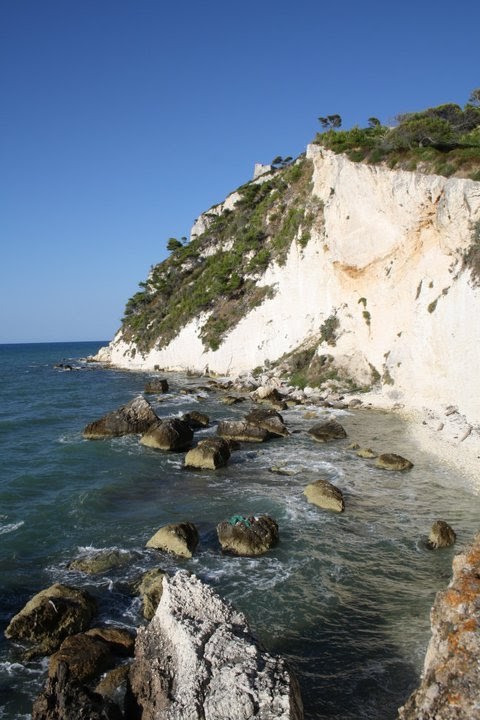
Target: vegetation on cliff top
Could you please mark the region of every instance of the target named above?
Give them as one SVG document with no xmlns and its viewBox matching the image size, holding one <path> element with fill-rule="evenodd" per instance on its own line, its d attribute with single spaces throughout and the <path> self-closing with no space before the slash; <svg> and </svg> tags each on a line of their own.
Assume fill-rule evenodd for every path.
<svg viewBox="0 0 480 720">
<path fill-rule="evenodd" d="M 128 341 L 133 341 L 140 352 L 167 345 L 185 324 L 204 313 L 208 313 L 200 333 L 204 346 L 216 351 L 224 337 L 244 316 L 275 291 L 272 287 L 256 284 L 272 260 L 283 265 L 293 240 L 303 247 L 308 243 L 313 223 L 321 225 L 323 218 L 321 201 L 311 195 L 312 162 L 303 157 L 292 164 L 282 165 L 270 175 L 258 181 L 249 182 L 238 189 L 239 198 L 232 210 L 216 207 L 203 216 L 207 226 L 205 231 L 188 243 L 170 239 L 168 245 L 172 255 L 165 261 L 153 267 L 146 282 L 140 283 L 141 290 L 128 300 L 123 321 L 123 337 Z"/>
<path fill-rule="evenodd" d="M 462 109 L 458 104 L 448 103 L 419 112 L 402 114 L 396 117 L 397 124 L 393 127 L 383 126 L 375 116 L 368 119 L 368 127 L 362 128 L 356 126 L 348 130 L 341 130 L 341 119 L 339 114 L 318 118 L 325 132 L 317 134 L 314 142 L 322 145 L 337 153 L 344 153 L 353 161 L 371 163 L 385 162 L 389 167 L 450 176 L 465 177 L 480 181 L 480 88 L 472 92 L 468 102 Z"/>
</svg>

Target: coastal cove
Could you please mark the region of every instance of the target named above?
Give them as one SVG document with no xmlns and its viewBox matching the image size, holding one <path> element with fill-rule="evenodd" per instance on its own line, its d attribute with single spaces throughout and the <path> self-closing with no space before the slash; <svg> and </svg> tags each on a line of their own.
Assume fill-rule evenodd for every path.
<svg viewBox="0 0 480 720">
<path fill-rule="evenodd" d="M 253 630 L 268 651 L 285 656 L 299 680 L 307 720 L 392 719 L 417 684 L 430 634 L 429 611 L 437 591 L 444 588 L 450 579 L 452 558 L 478 531 L 478 499 L 472 479 L 421 447 L 422 440 L 399 415 L 372 409 L 339 409 L 302 405 L 281 412 L 291 435 L 259 445 L 246 443 L 233 453 L 228 466 L 214 472 L 183 470 L 184 453 L 166 453 L 141 446 L 136 435 L 91 442 L 81 437 L 84 425 L 140 395 L 154 372 L 132 372 L 83 363 L 80 359 L 96 353 L 102 343 L 0 345 L 2 476 L 0 482 L 0 571 L 2 575 L 0 614 L 0 719 L 29 718 L 32 702 L 44 683 L 48 663 L 43 659 L 23 662 L 22 648 L 2 635 L 10 619 L 33 594 L 57 581 L 88 589 L 99 601 L 99 621 L 134 628 L 142 624 L 139 599 L 131 593 L 129 584 L 149 568 L 160 567 L 170 573 L 182 568 L 197 575 L 245 613 Z M 250 399 L 228 408 L 221 401 L 221 394 L 203 389 L 208 378 L 169 372 L 170 393 L 148 397 L 159 417 L 179 416 L 196 409 L 209 415 L 212 426 L 195 434 L 196 441 L 215 433 L 218 420 L 243 417 L 253 405 Z M 221 553 L 215 531 L 217 523 L 239 512 L 246 515 L 268 513 L 279 522 L 279 545 L 260 558 L 230 557 Z M 186 520 L 196 523 L 201 539 L 193 558 L 185 561 L 144 547 L 147 540 L 161 525 Z M 343 515 L 331 514 L 309 504 L 302 492 L 307 484 L 323 476 L 342 490 L 346 507 Z M 112 571 L 89 576 L 66 568 L 72 559 L 109 547 L 125 553 L 126 563 Z M 380 452 L 395 452 L 411 459 L 415 466 L 409 473 L 385 473 L 347 448 L 353 442 Z M 346 429 L 348 438 L 321 446 L 305 433 L 315 421 L 335 417 Z M 431 524 L 441 517 L 458 533 L 456 547 L 432 553 L 425 543 Z M 277 466 L 292 474 L 271 472 Z"/>
</svg>

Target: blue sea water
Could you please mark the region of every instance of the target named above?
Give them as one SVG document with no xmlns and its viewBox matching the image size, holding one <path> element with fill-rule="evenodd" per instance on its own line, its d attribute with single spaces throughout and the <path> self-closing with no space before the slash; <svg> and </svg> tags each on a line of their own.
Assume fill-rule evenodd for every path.
<svg viewBox="0 0 480 720">
<path fill-rule="evenodd" d="M 83 426 L 141 393 L 149 373 L 132 373 L 103 368 L 81 361 L 105 343 L 0 345 L 0 719 L 29 718 L 33 699 L 45 680 L 47 660 L 24 661 L 21 646 L 3 638 L 8 622 L 33 594 L 57 581 L 88 588 L 99 602 L 99 620 L 133 628 L 142 623 L 138 599 L 131 595 L 130 585 L 144 570 L 158 566 L 172 572 L 181 567 L 193 571 L 246 614 L 253 630 L 268 650 L 285 655 L 299 679 L 307 720 L 390 720 L 417 682 L 429 636 L 429 611 L 436 592 L 448 584 L 454 550 L 429 551 L 424 540 L 434 519 L 446 519 L 457 531 L 457 549 L 468 542 L 478 529 L 478 499 L 466 479 L 421 451 L 408 437 L 399 417 L 371 411 L 317 411 L 320 418 L 334 413 L 347 430 L 349 439 L 328 445 L 315 444 L 305 432 L 313 421 L 304 417 L 306 408 L 291 408 L 282 414 L 293 435 L 261 445 L 245 445 L 233 455 L 228 467 L 215 472 L 182 470 L 183 454 L 156 451 L 139 445 L 137 436 L 90 442 L 82 438 Z M 215 534 L 216 523 L 234 514 L 260 514 L 265 512 L 278 519 L 281 543 L 258 559 L 229 557 L 221 554 Z M 176 415 L 195 409 L 208 413 L 214 424 L 199 437 L 215 432 L 215 421 L 245 413 L 249 403 L 227 408 L 215 394 L 198 389 L 206 380 L 174 374 L 169 376 L 170 394 L 150 399 L 160 417 Z M 200 548 L 191 560 L 182 560 L 145 548 L 146 541 L 161 525 L 186 519 L 193 521 L 200 531 Z M 128 561 L 120 568 L 96 577 L 67 569 L 71 559 L 109 547 L 123 550 Z M 308 504 L 303 493 L 304 486 L 322 476 L 342 488 L 347 506 L 344 514 L 326 513 Z M 409 473 L 385 473 L 347 449 L 351 442 L 408 456 L 416 465 Z M 293 475 L 273 474 L 271 466 L 286 466 Z M 186 385 L 196 390 L 193 395 L 179 393 Z M 72 371 L 57 366 L 71 364 Z"/>
</svg>

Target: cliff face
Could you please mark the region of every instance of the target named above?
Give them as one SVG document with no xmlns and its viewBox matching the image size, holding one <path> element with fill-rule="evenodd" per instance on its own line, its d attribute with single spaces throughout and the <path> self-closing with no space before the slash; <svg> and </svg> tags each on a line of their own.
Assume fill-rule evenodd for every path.
<svg viewBox="0 0 480 720">
<path fill-rule="evenodd" d="M 399 712 L 399 720 L 450 720 L 463 718 L 473 720 L 480 718 L 480 685 L 479 669 L 480 635 L 479 629 L 480 615 L 480 533 L 465 552 L 455 557 L 453 564 L 453 578 L 447 590 L 438 593 L 431 613 L 432 633 L 425 660 L 422 682 Z"/>
<path fill-rule="evenodd" d="M 294 200 L 307 209 L 299 220 L 283 256 L 270 255 L 266 268 L 260 265 L 241 278 L 250 293 L 253 286 L 260 293 L 253 303 L 243 305 L 235 325 L 227 328 L 218 344 L 205 345 L 205 322 L 212 321 L 212 305 L 206 304 L 195 317 L 179 325 L 172 337 L 164 337 L 160 345 L 141 349 L 124 325 L 108 348 L 101 351 L 98 357 L 125 368 L 206 369 L 220 373 L 238 374 L 274 361 L 306 344 L 316 348 L 317 355 L 362 386 L 379 383 L 383 394 L 410 407 L 435 407 L 453 405 L 473 423 L 480 423 L 478 368 L 480 361 L 480 288 L 471 266 L 476 253 L 468 252 L 475 240 L 480 246 L 480 182 L 394 170 L 356 163 L 313 144 L 307 149 L 307 161 L 312 173 L 306 194 L 288 197 L 277 187 L 266 190 L 281 197 L 267 208 L 267 219 L 291 213 Z M 217 245 L 207 234 L 213 218 L 233 218 L 242 196 L 237 193 L 196 221 L 194 240 L 204 242 L 199 254 L 221 253 L 235 244 L 235 236 Z M 213 313 L 222 313 L 217 304 Z"/>
</svg>

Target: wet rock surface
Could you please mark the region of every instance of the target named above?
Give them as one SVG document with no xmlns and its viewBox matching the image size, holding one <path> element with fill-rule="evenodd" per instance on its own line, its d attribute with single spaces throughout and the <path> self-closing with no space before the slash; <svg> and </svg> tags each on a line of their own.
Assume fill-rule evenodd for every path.
<svg viewBox="0 0 480 720">
<path fill-rule="evenodd" d="M 166 451 L 170 450 L 175 451 L 183 450 L 189 446 L 193 438 L 193 431 L 190 425 L 186 422 L 178 418 L 172 418 L 157 422 L 140 438 L 140 443 L 145 446 Z"/>
<path fill-rule="evenodd" d="M 260 427 L 245 420 L 227 420 L 219 422 L 217 430 L 217 434 L 223 438 L 235 440 L 239 442 L 263 442 L 269 438 L 269 432 L 263 428 Z"/>
<path fill-rule="evenodd" d="M 60 663 L 52 676 L 48 678 L 45 688 L 34 702 L 32 712 L 32 720 L 122 720 L 123 715 L 118 706 L 107 698 L 93 691 L 74 678 L 70 673 L 65 663 Z"/>
<path fill-rule="evenodd" d="M 243 556 L 255 556 L 263 554 L 277 544 L 279 539 L 279 533 L 278 526 L 275 520 L 267 515 L 244 517 L 239 514 L 227 520 L 223 521 L 217 525 L 217 534 L 221 546 L 224 551 Z"/>
<path fill-rule="evenodd" d="M 308 434 L 315 440 L 323 443 L 345 438 L 347 437 L 347 433 L 341 424 L 334 420 L 330 420 L 325 422 L 319 423 L 313 426 L 308 430 Z"/>
<path fill-rule="evenodd" d="M 5 632 L 5 636 L 10 639 L 25 640 L 34 645 L 27 654 L 31 657 L 37 655 L 50 654 L 56 650 L 67 636 L 80 632 L 88 628 L 96 610 L 96 603 L 87 591 L 82 590 L 57 583 L 33 596 L 21 611 L 12 618 Z"/>
<path fill-rule="evenodd" d="M 304 493 L 309 502 L 323 509 L 330 510 L 336 512 L 343 512 L 345 508 L 344 498 L 341 491 L 327 480 L 320 479 L 306 486 Z"/>
<path fill-rule="evenodd" d="M 147 543 L 145 547 L 168 551 L 180 557 L 191 558 L 199 541 L 199 535 L 197 529 L 193 523 L 187 522 L 170 524 L 159 529 L 150 539 Z"/>
<path fill-rule="evenodd" d="M 405 471 L 413 468 L 413 463 L 407 459 L 395 453 L 386 453 L 378 456 L 375 462 L 375 466 L 382 469 L 394 471 Z"/>
<path fill-rule="evenodd" d="M 228 441 L 220 437 L 208 438 L 199 442 L 196 447 L 191 449 L 186 455 L 184 463 L 186 467 L 202 469 L 215 469 L 226 466 L 230 457 L 230 446 Z"/>
<path fill-rule="evenodd" d="M 452 546 L 455 542 L 456 538 L 456 534 L 449 524 L 442 520 L 438 520 L 433 523 L 428 538 L 428 546 L 432 549 L 437 549 Z"/>
<path fill-rule="evenodd" d="M 83 436 L 88 439 L 98 439 L 121 436 L 131 434 L 145 433 L 155 422 L 158 422 L 158 417 L 147 400 L 141 394 L 131 401 L 118 409 L 107 414 L 98 420 L 91 423 L 86 426 L 83 432 Z"/>
</svg>

